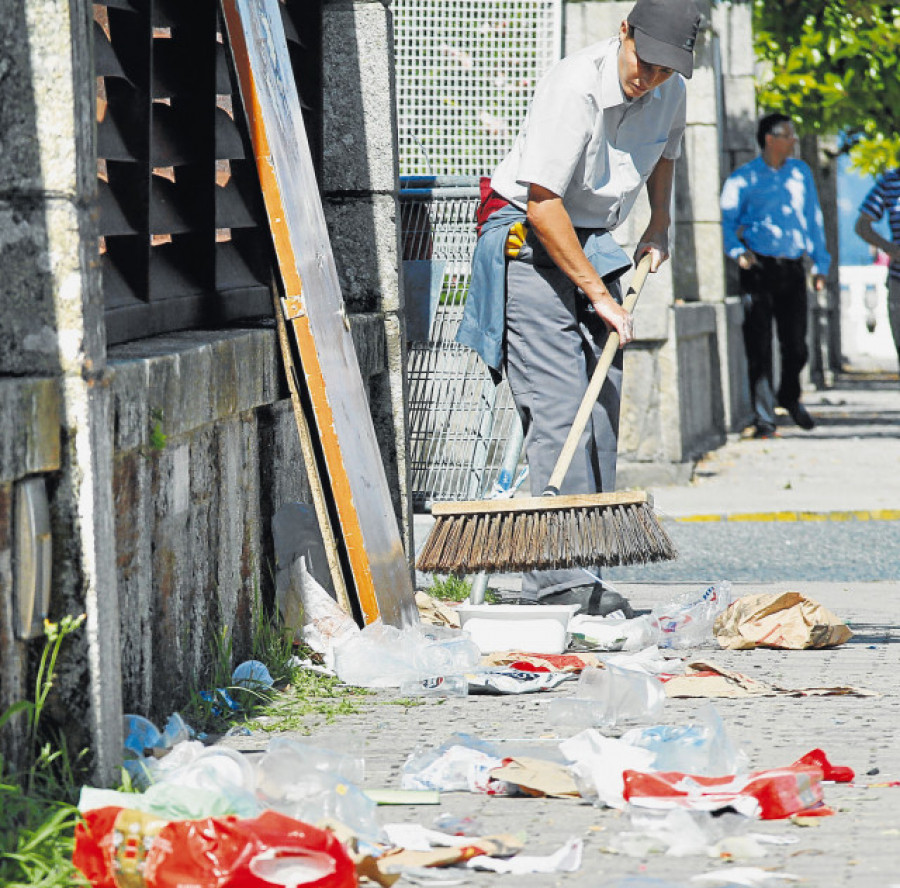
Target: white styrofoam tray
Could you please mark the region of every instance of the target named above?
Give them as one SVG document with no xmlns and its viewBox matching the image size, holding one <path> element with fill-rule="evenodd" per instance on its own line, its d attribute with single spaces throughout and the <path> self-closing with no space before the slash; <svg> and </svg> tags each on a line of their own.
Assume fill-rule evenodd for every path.
<svg viewBox="0 0 900 888">
<path fill-rule="evenodd" d="M 470 634 L 482 653 L 510 650 L 547 654 L 559 654 L 564 652 L 568 645 L 568 621 L 578 609 L 578 605 L 474 605 L 465 603 L 458 606 L 461 628 Z"/>
</svg>

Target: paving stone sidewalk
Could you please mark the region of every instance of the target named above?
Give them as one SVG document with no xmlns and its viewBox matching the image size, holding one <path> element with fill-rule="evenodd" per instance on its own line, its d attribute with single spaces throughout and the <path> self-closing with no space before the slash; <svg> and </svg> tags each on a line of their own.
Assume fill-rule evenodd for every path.
<svg viewBox="0 0 900 888">
<path fill-rule="evenodd" d="M 730 737 L 747 752 L 752 769 L 786 766 L 810 750 L 821 746 L 835 764 L 850 765 L 857 774 L 854 784 L 826 786 L 826 802 L 838 812 L 805 828 L 786 821 L 760 821 L 755 831 L 792 840 L 790 844 L 768 846 L 766 858 L 729 862 L 698 856 L 679 858 L 653 854 L 641 859 L 607 852 L 615 835 L 631 827 L 627 818 L 615 810 L 598 808 L 579 800 L 491 797 L 466 793 L 442 793 L 440 806 L 386 806 L 378 809 L 382 822 L 411 822 L 431 827 L 439 813 L 476 817 L 487 833 L 523 833 L 527 839 L 526 853 L 550 854 L 572 836 L 584 839 L 583 863 L 577 872 L 517 877 L 459 870 L 446 874 L 471 885 L 604 886 L 626 876 L 655 877 L 661 885 L 690 885 L 692 876 L 715 871 L 724 885 L 735 866 L 758 866 L 791 874 L 814 886 L 900 886 L 900 786 L 882 785 L 900 781 L 900 746 L 895 739 L 900 722 L 900 656 L 900 624 L 896 612 L 900 583 L 849 584 L 735 585 L 736 595 L 792 588 L 811 596 L 850 622 L 856 635 L 848 644 L 834 650 L 793 652 L 765 650 L 725 652 L 713 646 L 684 653 L 694 660 L 699 656 L 757 679 L 793 688 L 846 684 L 876 690 L 881 696 L 769 697 L 715 700 Z M 368 787 L 400 788 L 400 767 L 416 748 L 437 746 L 455 732 L 465 732 L 487 740 L 539 740 L 550 744 L 576 733 L 552 725 L 546 713 L 551 700 L 573 693 L 574 682 L 540 695 L 427 699 L 420 705 L 404 705 L 396 691 L 379 691 L 363 699 L 363 711 L 328 724 L 311 723 L 307 743 L 365 755 Z M 637 608 L 645 609 L 684 590 L 680 587 L 633 583 L 623 588 Z M 703 699 L 667 700 L 660 723 L 683 724 L 692 721 Z M 264 748 L 270 735 L 258 734 L 225 741 L 245 751 Z"/>
</svg>

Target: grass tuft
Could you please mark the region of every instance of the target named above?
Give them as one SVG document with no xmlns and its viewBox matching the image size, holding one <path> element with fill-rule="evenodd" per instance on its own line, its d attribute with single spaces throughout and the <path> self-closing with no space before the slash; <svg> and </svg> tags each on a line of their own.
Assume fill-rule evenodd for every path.
<svg viewBox="0 0 900 888">
<path fill-rule="evenodd" d="M 86 751 L 71 758 L 63 735 L 46 733 L 42 720 L 44 707 L 56 676 L 55 669 L 60 650 L 66 638 L 78 630 L 85 619 L 68 616 L 58 623 L 44 622 L 45 639 L 34 688 L 34 699 L 15 703 L 0 715 L 0 729 L 14 719 L 24 719 L 28 746 L 26 751 L 27 765 L 16 771 L 0 757 L 0 885 L 16 888 L 52 888 L 89 884 L 73 865 L 71 859 L 74 843 L 74 829 L 81 816 L 74 804 L 80 784 L 86 776 Z"/>
</svg>

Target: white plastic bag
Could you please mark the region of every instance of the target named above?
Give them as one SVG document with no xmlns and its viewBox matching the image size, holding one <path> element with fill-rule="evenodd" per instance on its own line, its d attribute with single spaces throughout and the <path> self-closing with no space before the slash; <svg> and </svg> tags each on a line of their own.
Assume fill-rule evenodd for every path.
<svg viewBox="0 0 900 888">
<path fill-rule="evenodd" d="M 332 646 L 347 638 L 358 634 L 360 630 L 350 615 L 344 612 L 337 603 L 314 578 L 307 569 L 305 556 L 300 556 L 291 567 L 290 578 L 290 590 L 299 589 L 301 611 L 299 615 L 302 638 L 315 652 L 328 656 Z M 288 600 L 293 600 L 293 593 L 289 593 Z"/>
<path fill-rule="evenodd" d="M 468 633 L 446 627 L 420 624 L 399 629 L 376 620 L 354 635 L 343 639 L 334 646 L 334 668 L 341 681 L 347 684 L 371 688 L 399 687 L 406 682 L 463 674 L 472 670 L 480 661 L 480 652 Z"/>
<path fill-rule="evenodd" d="M 665 692 L 662 682 L 652 675 L 607 664 L 604 668 L 586 667 L 579 678 L 574 697 L 561 698 L 551 701 L 548 707 L 548 716 L 552 723 L 583 727 L 614 726 L 624 721 L 640 719 L 649 720 L 655 719 L 661 711 L 665 701 Z"/>
<path fill-rule="evenodd" d="M 732 590 L 730 581 L 721 581 L 708 587 L 700 594 L 691 591 L 680 594 L 671 600 L 657 605 L 651 611 L 651 619 L 658 631 L 658 643 L 659 648 L 680 649 L 691 648 L 713 643 L 713 625 L 717 616 L 732 603 Z"/>
</svg>

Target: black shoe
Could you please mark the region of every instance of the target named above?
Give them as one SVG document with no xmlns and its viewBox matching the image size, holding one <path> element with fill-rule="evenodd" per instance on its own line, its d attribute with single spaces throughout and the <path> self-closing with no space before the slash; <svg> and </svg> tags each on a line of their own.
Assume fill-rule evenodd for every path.
<svg viewBox="0 0 900 888">
<path fill-rule="evenodd" d="M 775 427 L 766 425 L 758 425 L 754 430 L 752 436 L 755 439 L 770 439 L 779 437 Z"/>
<path fill-rule="evenodd" d="M 815 422 L 801 402 L 797 401 L 790 404 L 785 404 L 781 405 L 789 414 L 794 422 L 801 428 L 808 431 L 815 427 Z"/>
<path fill-rule="evenodd" d="M 582 613 L 593 616 L 606 616 L 616 611 L 622 611 L 627 619 L 634 618 L 634 612 L 629 602 L 617 592 L 604 586 L 600 583 L 594 583 L 569 588 L 540 598 L 535 602 L 542 605 L 557 605 L 578 604 Z"/>
<path fill-rule="evenodd" d="M 567 605 L 578 604 L 580 613 L 587 613 L 594 588 L 593 583 L 569 588 L 540 597 L 533 603 L 541 605 Z"/>
</svg>

